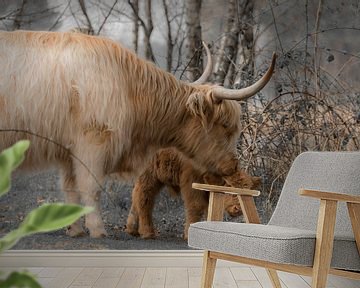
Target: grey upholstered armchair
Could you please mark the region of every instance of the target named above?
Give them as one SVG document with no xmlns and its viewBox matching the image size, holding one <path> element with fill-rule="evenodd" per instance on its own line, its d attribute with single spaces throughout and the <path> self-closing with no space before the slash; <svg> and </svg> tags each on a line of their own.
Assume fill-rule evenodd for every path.
<svg viewBox="0 0 360 288">
<path fill-rule="evenodd" d="M 274 287 L 282 287 L 276 272 L 277 270 L 312 276 L 312 288 L 325 288 L 328 274 L 332 274 L 360 280 L 360 152 L 306 152 L 299 155 L 294 161 L 284 184 L 280 198 L 271 219 L 267 225 L 249 223 L 259 223 L 259 219 L 254 205 L 253 196 L 257 193 L 246 190 L 236 189 L 247 223 L 220 222 L 222 218 L 222 193 L 217 193 L 212 191 L 224 192 L 222 188 L 218 186 L 214 187 L 205 185 L 193 184 L 197 189 L 210 190 L 210 201 L 208 221 L 195 223 L 190 226 L 189 233 L 189 246 L 205 250 L 203 268 L 202 287 L 211 287 L 217 258 L 239 262 L 266 268 Z"/>
</svg>

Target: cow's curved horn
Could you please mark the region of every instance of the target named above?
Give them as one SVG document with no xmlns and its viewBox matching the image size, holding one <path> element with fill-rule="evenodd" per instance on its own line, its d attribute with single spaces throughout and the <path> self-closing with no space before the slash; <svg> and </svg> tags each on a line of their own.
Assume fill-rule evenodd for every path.
<svg viewBox="0 0 360 288">
<path fill-rule="evenodd" d="M 233 89 L 229 89 L 222 87 L 214 87 L 213 89 L 213 93 L 214 97 L 218 100 L 244 100 L 254 95 L 262 89 L 269 81 L 270 80 L 274 70 L 276 61 L 276 55 L 277 54 L 273 53 L 272 60 L 271 64 L 267 71 L 257 82 L 252 85 L 248 87 L 237 90 Z"/>
<path fill-rule="evenodd" d="M 203 45 L 206 51 L 207 57 L 207 63 L 202 75 L 195 81 L 191 83 L 196 84 L 202 84 L 206 82 L 210 75 L 211 75 L 213 66 L 212 63 L 212 59 L 210 51 L 207 45 L 204 41 L 202 41 L 202 45 Z"/>
</svg>

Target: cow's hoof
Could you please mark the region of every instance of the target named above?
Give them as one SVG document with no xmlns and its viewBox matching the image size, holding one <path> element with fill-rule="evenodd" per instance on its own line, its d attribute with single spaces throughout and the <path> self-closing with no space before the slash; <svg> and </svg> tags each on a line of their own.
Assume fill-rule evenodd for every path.
<svg viewBox="0 0 360 288">
<path fill-rule="evenodd" d="M 144 239 L 154 239 L 159 235 L 159 231 L 158 231 L 155 229 L 148 229 L 150 230 L 139 231 L 140 237 Z"/>
<path fill-rule="evenodd" d="M 90 237 L 93 238 L 106 238 L 108 235 L 106 231 L 93 231 L 95 232 L 90 232 Z"/>
<path fill-rule="evenodd" d="M 71 237 L 83 237 L 87 235 L 85 231 L 80 227 L 76 227 L 75 225 L 75 227 L 69 226 L 66 231 L 66 234 Z"/>
<path fill-rule="evenodd" d="M 127 227 L 126 228 L 124 231 L 130 235 L 135 236 L 139 236 L 139 234 L 138 230 L 133 228 Z"/>
<path fill-rule="evenodd" d="M 155 239 L 156 236 L 154 232 L 152 232 L 150 233 L 140 234 L 141 238 L 144 239 Z"/>
</svg>

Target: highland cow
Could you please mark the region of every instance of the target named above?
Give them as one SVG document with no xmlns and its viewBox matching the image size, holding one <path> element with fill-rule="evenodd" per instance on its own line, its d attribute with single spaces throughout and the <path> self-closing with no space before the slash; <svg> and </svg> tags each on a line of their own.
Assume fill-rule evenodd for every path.
<svg viewBox="0 0 360 288">
<path fill-rule="evenodd" d="M 260 80 L 251 86 L 238 90 L 196 83 L 190 84 L 178 80 L 171 74 L 163 71 L 151 63 L 143 60 L 114 41 L 105 38 L 78 33 L 17 31 L 13 32 L 0 32 L 0 128 L 2 132 L 0 138 L 0 150 L 24 138 L 32 141 L 23 166 L 31 169 L 44 168 L 55 165 L 61 170 L 63 190 L 69 203 L 82 203 L 96 209 L 85 217 L 85 225 L 88 229 L 91 237 L 104 237 L 106 233 L 101 216 L 99 203 L 101 186 L 106 175 L 116 173 L 121 176 L 136 176 L 158 149 L 173 146 L 210 171 L 223 175 L 230 175 L 236 170 L 237 164 L 235 153 L 240 124 L 240 108 L 236 100 L 244 100 L 260 91 L 270 79 L 274 69 L 275 56 L 269 69 Z M 85 233 L 80 223 L 76 221 L 69 229 L 68 233 L 73 236 Z"/>
</svg>

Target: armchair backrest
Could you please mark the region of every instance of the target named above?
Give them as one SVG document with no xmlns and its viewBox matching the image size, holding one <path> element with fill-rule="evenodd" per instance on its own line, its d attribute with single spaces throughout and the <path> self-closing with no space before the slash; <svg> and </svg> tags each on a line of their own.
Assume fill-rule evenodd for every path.
<svg viewBox="0 0 360 288">
<path fill-rule="evenodd" d="M 298 195 L 298 190 L 301 188 L 356 195 L 360 195 L 360 152 L 306 152 L 301 154 L 294 160 L 286 179 L 276 208 L 269 222 L 270 225 L 316 230 L 318 211 L 320 201 L 317 199 Z M 335 229 L 335 236 L 339 237 L 354 238 L 347 210 L 346 203 L 339 203 L 338 207 L 336 224 Z"/>
</svg>

